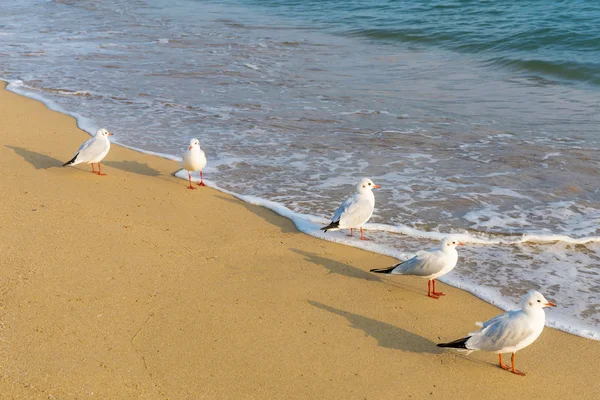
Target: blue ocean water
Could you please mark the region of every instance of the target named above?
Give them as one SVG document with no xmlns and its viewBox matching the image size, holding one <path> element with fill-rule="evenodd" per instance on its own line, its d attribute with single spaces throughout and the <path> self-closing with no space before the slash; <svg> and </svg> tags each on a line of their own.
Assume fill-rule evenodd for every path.
<svg viewBox="0 0 600 400">
<path fill-rule="evenodd" d="M 517 1 L 490 0 L 486 1 L 456 0 L 323 0 L 281 1 L 273 0 L 236 0 L 236 2 L 263 9 L 267 12 L 294 20 L 308 26 L 319 26 L 331 33 L 360 37 L 379 42 L 408 43 L 421 48 L 437 47 L 471 55 L 479 61 L 490 67 L 505 67 L 549 79 L 556 79 L 562 81 L 600 85 L 600 3 L 594 0 L 552 1 L 533 0 Z"/>
<path fill-rule="evenodd" d="M 118 143 L 177 159 L 192 136 L 199 138 L 209 160 L 204 177 L 224 190 L 240 194 L 244 200 L 268 206 L 295 220 L 301 230 L 325 238 L 404 258 L 421 249 L 432 247 L 445 235 L 458 234 L 469 244 L 460 250 L 460 265 L 443 279 L 507 310 L 516 306 L 525 290 L 537 289 L 562 306 L 548 313 L 549 325 L 590 338 L 600 339 L 600 103 L 598 80 L 598 6 L 592 1 L 551 2 L 533 1 L 282 1 L 231 0 L 221 1 L 177 0 L 16 0 L 3 3 L 0 14 L 0 78 L 10 82 L 9 89 L 41 100 L 56 109 L 76 116 L 81 127 L 91 133 L 99 127 L 109 128 Z M 374 240 L 366 243 L 335 233 L 322 234 L 318 229 L 364 175 L 383 187 L 376 194 L 376 209 L 366 234 Z M 65 149 L 65 162 L 74 149 Z"/>
</svg>

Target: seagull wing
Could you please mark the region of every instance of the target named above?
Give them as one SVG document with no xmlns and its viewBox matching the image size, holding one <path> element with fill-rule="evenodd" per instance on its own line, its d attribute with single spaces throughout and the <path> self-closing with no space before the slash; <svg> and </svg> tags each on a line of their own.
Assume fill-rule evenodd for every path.
<svg viewBox="0 0 600 400">
<path fill-rule="evenodd" d="M 528 338 L 534 332 L 531 326 L 528 322 L 527 315 L 520 310 L 518 311 L 511 311 L 500 315 L 482 324 L 483 327 L 479 331 L 472 333 L 466 343 L 467 349 L 473 350 L 496 351 L 515 346 Z"/>
<path fill-rule="evenodd" d="M 373 212 L 374 207 L 367 197 L 357 194 L 353 197 L 353 201 L 347 207 L 340 217 L 340 226 L 351 227 L 360 227 L 369 220 Z"/>
<path fill-rule="evenodd" d="M 357 194 L 351 196 L 345 200 L 335 212 L 332 218 L 332 223 L 339 222 L 343 214 L 349 212 L 356 207 L 357 199 Z"/>
<path fill-rule="evenodd" d="M 433 275 L 441 271 L 444 267 L 444 263 L 437 251 L 422 251 L 412 258 L 397 265 L 391 273 L 393 274 L 427 276 Z"/>
<path fill-rule="evenodd" d="M 78 152 L 79 154 L 77 158 L 77 161 L 85 162 L 96 159 L 101 154 L 108 151 L 109 146 L 109 142 L 105 140 L 96 140 L 96 138 L 92 138 L 87 141 L 83 143 Z"/>
</svg>

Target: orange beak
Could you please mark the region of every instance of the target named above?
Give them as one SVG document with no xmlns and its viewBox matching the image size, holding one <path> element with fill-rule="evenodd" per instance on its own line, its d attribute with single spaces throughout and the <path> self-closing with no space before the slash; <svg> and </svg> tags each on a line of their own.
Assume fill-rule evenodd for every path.
<svg viewBox="0 0 600 400">
<path fill-rule="evenodd" d="M 372 187 L 376 189 L 381 187 L 382 186 L 376 184 Z"/>
<path fill-rule="evenodd" d="M 108 135 L 109 136 L 113 136 L 113 134 L 109 132 Z"/>
<path fill-rule="evenodd" d="M 190 146 L 189 149 L 190 150 L 194 147 L 192 146 Z"/>
<path fill-rule="evenodd" d="M 557 305 L 555 303 L 549 302 L 545 304 L 545 306 L 552 307 L 557 307 Z"/>
<path fill-rule="evenodd" d="M 458 246 L 464 246 L 464 243 L 460 242 L 459 241 Z"/>
</svg>

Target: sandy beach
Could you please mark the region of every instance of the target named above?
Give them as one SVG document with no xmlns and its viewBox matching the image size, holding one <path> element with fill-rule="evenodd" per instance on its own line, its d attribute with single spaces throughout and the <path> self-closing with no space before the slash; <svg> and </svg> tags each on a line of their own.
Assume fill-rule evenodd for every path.
<svg viewBox="0 0 600 400">
<path fill-rule="evenodd" d="M 186 182 L 172 176 L 179 164 L 114 145 L 103 164 L 104 178 L 90 173 L 90 166 L 60 167 L 89 135 L 78 129 L 73 118 L 47 109 L 42 103 L 0 90 L 0 186 L 3 198 L 0 207 L 0 397 L 8 399 L 381 399 L 406 399 L 593 398 L 600 391 L 596 362 L 600 356 L 600 343 L 547 328 L 537 342 L 517 354 L 517 367 L 529 374 L 523 378 L 499 369 L 494 354 L 476 353 L 466 356 L 436 348 L 437 342 L 452 340 L 477 329 L 474 323 L 497 315 L 500 310 L 463 291 L 439 284 L 447 296 L 437 301 L 427 298 L 425 280 L 407 277 L 383 278 L 367 271 L 391 265 L 395 259 L 316 239 L 298 232 L 292 222 L 263 208 L 250 205 L 212 189 L 186 190 Z"/>
</svg>

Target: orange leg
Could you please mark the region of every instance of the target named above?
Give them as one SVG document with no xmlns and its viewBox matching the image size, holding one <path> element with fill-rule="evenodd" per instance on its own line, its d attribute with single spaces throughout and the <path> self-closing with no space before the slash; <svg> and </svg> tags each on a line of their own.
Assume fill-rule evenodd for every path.
<svg viewBox="0 0 600 400">
<path fill-rule="evenodd" d="M 364 235 L 363 228 L 361 227 L 360 226 L 361 240 L 368 240 Z"/>
<path fill-rule="evenodd" d="M 350 235 L 348 236 L 353 237 L 353 228 L 350 228 Z"/>
<path fill-rule="evenodd" d="M 511 359 L 512 365 L 511 371 L 515 374 L 522 376 L 525 376 L 526 374 L 520 371 L 516 370 L 515 365 L 515 353 L 512 353 Z"/>
<path fill-rule="evenodd" d="M 196 188 L 192 186 L 191 175 L 191 174 L 188 170 L 188 176 L 189 184 L 188 189 L 192 189 L 192 190 L 196 189 Z"/>
<path fill-rule="evenodd" d="M 101 173 L 101 166 L 100 162 L 96 163 L 98 164 L 98 175 L 101 176 L 105 176 L 106 174 Z"/>
<path fill-rule="evenodd" d="M 499 357 L 499 365 L 502 369 L 507 370 L 511 369 L 510 368 L 509 366 L 503 363 L 502 358 L 502 354 L 499 353 L 498 355 Z"/>
<path fill-rule="evenodd" d="M 431 292 L 431 285 L 432 281 L 430 280 L 428 280 L 428 297 L 434 298 L 435 299 L 439 299 L 439 296 L 438 296 Z"/>
<path fill-rule="evenodd" d="M 206 186 L 203 181 L 203 173 L 204 172 L 200 171 L 200 183 L 199 181 L 198 186 Z"/>
<path fill-rule="evenodd" d="M 93 173 L 97 173 L 94 166 L 94 163 L 91 163 L 92 171 Z"/>
<path fill-rule="evenodd" d="M 442 292 L 436 292 L 435 288 L 435 284 L 436 282 L 434 278 L 432 281 L 433 286 L 433 290 L 432 293 L 437 296 L 444 296 L 446 295 Z"/>
</svg>

